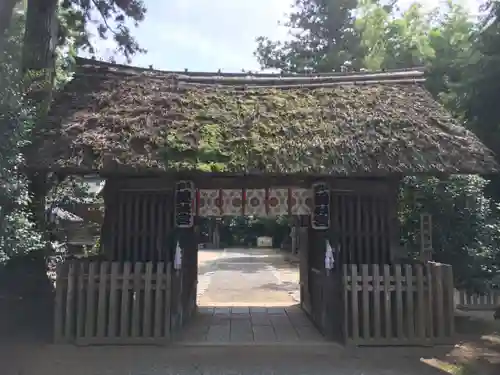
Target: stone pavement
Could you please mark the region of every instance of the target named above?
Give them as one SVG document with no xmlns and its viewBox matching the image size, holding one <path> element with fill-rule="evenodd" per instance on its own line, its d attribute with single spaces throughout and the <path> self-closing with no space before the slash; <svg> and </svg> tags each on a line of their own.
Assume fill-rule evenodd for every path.
<svg viewBox="0 0 500 375">
<path fill-rule="evenodd" d="M 182 343 L 211 345 L 234 344 L 294 344 L 308 342 L 322 343 L 326 342 L 307 316 L 298 306 L 299 299 L 299 269 L 285 261 L 282 254 L 272 249 L 251 248 L 247 249 L 199 250 L 198 300 L 199 312 L 182 334 Z"/>
<path fill-rule="evenodd" d="M 208 344 L 247 344 L 251 343 L 260 344 L 304 344 L 314 342 L 322 343 L 326 341 L 297 305 L 288 307 L 201 307 L 196 318 L 186 329 L 181 341 L 185 343 Z"/>
</svg>

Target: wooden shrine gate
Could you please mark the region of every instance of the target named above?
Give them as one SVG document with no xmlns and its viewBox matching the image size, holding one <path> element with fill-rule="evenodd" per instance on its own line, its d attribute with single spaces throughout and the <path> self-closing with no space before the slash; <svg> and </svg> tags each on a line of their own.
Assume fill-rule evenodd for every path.
<svg viewBox="0 0 500 375">
<path fill-rule="evenodd" d="M 342 323 L 341 286 L 340 273 L 333 270 L 327 275 L 325 271 L 324 256 L 328 241 L 332 240 L 329 234 L 330 220 L 330 197 L 328 184 L 320 183 L 312 183 L 309 187 L 303 186 L 264 188 L 255 185 L 249 188 L 234 188 L 239 183 L 227 185 L 220 181 L 207 188 L 195 188 L 194 184 L 188 188 L 194 196 L 184 195 L 185 203 L 176 202 L 177 212 L 176 217 L 183 220 L 177 223 L 177 227 L 186 227 L 195 226 L 196 217 L 245 216 L 271 217 L 286 216 L 296 217 L 294 221 L 302 235 L 300 254 L 301 258 L 300 276 L 301 282 L 301 306 L 313 322 L 324 335 L 332 339 L 341 340 Z M 187 184 L 181 183 L 178 187 L 185 193 Z M 215 189 L 214 185 L 224 186 Z"/>
<path fill-rule="evenodd" d="M 331 180 L 324 182 L 237 177 L 211 178 L 202 175 L 192 180 L 182 181 L 155 179 L 108 180 L 104 191 L 106 210 L 101 239 L 101 254 L 95 259 L 78 260 L 64 263 L 58 271 L 56 285 L 55 336 L 57 342 L 75 342 L 81 344 L 132 343 L 165 343 L 175 339 L 196 310 L 198 236 L 196 221 L 198 216 L 239 216 L 244 215 L 267 216 L 292 215 L 300 226 L 299 232 L 307 235 L 307 241 L 301 241 L 300 261 L 301 306 L 322 333 L 330 340 L 365 345 L 443 342 L 453 334 L 453 327 L 435 330 L 427 323 L 424 337 L 420 326 L 415 332 L 409 328 L 433 319 L 452 320 L 448 292 L 452 290 L 451 269 L 441 268 L 425 280 L 420 277 L 419 268 L 402 267 L 406 279 L 400 279 L 395 250 L 397 243 L 396 186 L 384 180 Z M 383 294 L 395 299 L 393 303 L 399 314 L 411 314 L 411 319 L 397 315 L 396 333 L 389 337 L 378 337 L 377 322 L 384 321 L 393 310 L 379 308 Z M 400 320 L 409 334 L 401 336 Z M 387 266 L 392 272 L 386 275 Z M 409 293 L 401 288 L 409 287 Z M 400 304 L 402 294 L 405 302 Z"/>
</svg>

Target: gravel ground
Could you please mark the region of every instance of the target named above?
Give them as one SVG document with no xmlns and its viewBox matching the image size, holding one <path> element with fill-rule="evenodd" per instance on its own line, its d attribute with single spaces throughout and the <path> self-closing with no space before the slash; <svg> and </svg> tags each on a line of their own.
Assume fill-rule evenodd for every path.
<svg viewBox="0 0 500 375">
<path fill-rule="evenodd" d="M 349 352 L 336 346 L 310 347 L 299 346 L 286 348 L 260 347 L 205 348 L 197 347 L 192 348 L 122 347 L 95 347 L 79 348 L 68 346 L 46 346 L 35 348 L 23 357 L 11 358 L 7 363 L 2 359 L 1 375 L 171 375 L 285 375 L 430 375 L 445 374 L 421 362 L 418 356 L 408 356 L 400 351 L 395 352 L 390 349 L 383 351 L 361 351 Z"/>
</svg>

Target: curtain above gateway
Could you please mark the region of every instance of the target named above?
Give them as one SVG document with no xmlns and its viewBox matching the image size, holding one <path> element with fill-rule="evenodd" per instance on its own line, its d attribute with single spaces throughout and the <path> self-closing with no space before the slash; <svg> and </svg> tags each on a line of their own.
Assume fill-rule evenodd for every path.
<svg viewBox="0 0 500 375">
<path fill-rule="evenodd" d="M 202 217 L 213 216 L 242 216 L 246 215 L 259 216 L 268 216 L 272 217 L 284 215 L 310 215 L 312 204 L 312 190 L 301 188 L 271 188 L 267 189 L 197 189 L 197 215 Z"/>
</svg>

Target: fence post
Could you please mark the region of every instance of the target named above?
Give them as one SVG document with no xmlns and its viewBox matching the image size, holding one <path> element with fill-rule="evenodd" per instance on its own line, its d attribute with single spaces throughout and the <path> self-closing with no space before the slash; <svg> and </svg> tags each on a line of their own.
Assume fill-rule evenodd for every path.
<svg viewBox="0 0 500 375">
<path fill-rule="evenodd" d="M 451 338 L 455 333 L 454 319 L 455 311 L 455 302 L 454 300 L 455 292 L 453 276 L 453 270 L 451 265 L 445 265 L 444 271 L 444 281 L 446 290 L 447 298 L 447 305 L 445 309 L 446 319 L 448 323 L 448 336 Z"/>
<path fill-rule="evenodd" d="M 351 297 L 352 319 L 352 337 L 354 341 L 359 341 L 359 311 L 358 306 L 359 308 L 358 295 L 358 270 L 357 265 L 353 264 L 351 266 Z"/>
<path fill-rule="evenodd" d="M 56 273 L 55 292 L 56 290 L 54 305 L 54 342 L 57 344 L 63 341 L 62 337 L 63 327 L 63 298 L 64 282 L 62 272 L 61 264 L 57 265 Z"/>
</svg>

